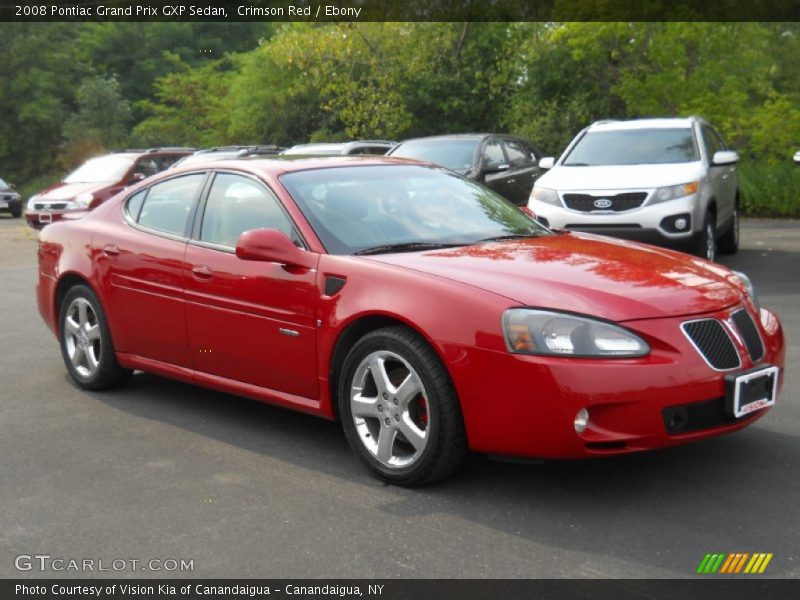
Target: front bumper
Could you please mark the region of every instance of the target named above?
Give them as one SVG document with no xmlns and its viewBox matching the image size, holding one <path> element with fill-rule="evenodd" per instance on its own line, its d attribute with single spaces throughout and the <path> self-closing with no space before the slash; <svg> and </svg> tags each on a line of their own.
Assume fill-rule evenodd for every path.
<svg viewBox="0 0 800 600">
<path fill-rule="evenodd" d="M 26 212 L 25 216 L 27 223 L 32 227 L 39 230 L 51 223 L 59 221 L 64 219 L 66 214 L 73 211 L 60 210 L 46 211 L 29 210 Z"/>
<path fill-rule="evenodd" d="M 10 213 L 20 211 L 22 206 L 22 201 L 21 197 L 14 197 L 0 196 L 0 213 Z"/>
<path fill-rule="evenodd" d="M 668 246 L 683 247 L 690 244 L 703 225 L 699 197 L 695 194 L 678 199 L 651 205 L 645 204 L 638 208 L 617 212 L 606 212 L 600 211 L 584 212 L 531 199 L 528 206 L 538 217 L 545 220 L 547 225 L 551 228 L 583 231 Z M 680 230 L 673 227 L 675 218 L 685 218 L 688 222 L 686 227 Z"/>
<path fill-rule="evenodd" d="M 738 419 L 729 418 L 723 411 L 726 373 L 712 369 L 680 330 L 680 324 L 689 317 L 633 321 L 625 324 L 650 343 L 652 353 L 640 359 L 573 359 L 557 357 L 529 356 L 458 346 L 446 346 L 444 351 L 461 403 L 470 446 L 475 451 L 499 455 L 527 457 L 573 459 L 654 449 L 719 435 L 740 429 L 762 416 L 769 408 Z M 758 363 L 780 366 L 779 390 L 782 383 L 785 348 L 781 325 L 773 313 L 762 309 L 758 327 L 766 351 Z M 578 410 L 588 409 L 590 423 L 582 433 L 575 432 L 574 420 Z M 734 340 L 742 365 L 737 371 L 743 371 L 754 366 L 742 342 Z M 703 316 L 725 320 L 740 306 Z M 674 420 L 677 413 L 684 422 L 675 424 Z"/>
</svg>

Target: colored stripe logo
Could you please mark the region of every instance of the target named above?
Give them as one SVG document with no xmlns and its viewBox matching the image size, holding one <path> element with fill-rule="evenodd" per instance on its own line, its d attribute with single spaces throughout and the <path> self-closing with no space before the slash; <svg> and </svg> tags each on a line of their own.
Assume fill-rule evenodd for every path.
<svg viewBox="0 0 800 600">
<path fill-rule="evenodd" d="M 766 569 L 773 556 L 773 553 L 707 553 L 697 568 L 697 574 L 762 574 Z"/>
</svg>

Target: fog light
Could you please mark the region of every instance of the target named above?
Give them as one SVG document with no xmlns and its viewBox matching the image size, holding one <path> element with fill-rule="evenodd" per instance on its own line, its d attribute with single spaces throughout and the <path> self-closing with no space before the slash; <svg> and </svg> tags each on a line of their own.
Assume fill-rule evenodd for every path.
<svg viewBox="0 0 800 600">
<path fill-rule="evenodd" d="M 679 230 L 683 230 L 687 228 L 688 223 L 686 219 L 684 218 L 679 218 L 675 220 L 674 225 L 675 229 Z"/>
<path fill-rule="evenodd" d="M 574 428 L 577 433 L 582 433 L 586 428 L 588 424 L 589 418 L 589 412 L 585 409 L 579 410 L 574 419 Z"/>
</svg>

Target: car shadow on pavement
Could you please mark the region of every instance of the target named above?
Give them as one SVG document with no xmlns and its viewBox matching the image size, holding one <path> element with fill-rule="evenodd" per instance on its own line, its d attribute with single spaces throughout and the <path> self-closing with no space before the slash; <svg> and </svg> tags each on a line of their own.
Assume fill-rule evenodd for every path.
<svg viewBox="0 0 800 600">
<path fill-rule="evenodd" d="M 788 499 L 800 497 L 800 479 L 796 475 L 796 465 L 800 464 L 800 447 L 795 436 L 777 433 L 757 424 L 731 435 L 655 452 L 580 461 L 553 461 L 531 464 L 505 462 L 474 456 L 452 478 L 417 490 L 388 486 L 373 478 L 350 450 L 337 423 L 147 374 L 137 374 L 128 385 L 112 392 L 92 395 L 103 403 L 118 410 L 192 432 L 254 453 L 264 459 L 293 465 L 313 474 L 320 489 L 333 483 L 351 491 L 383 489 L 380 494 L 367 495 L 373 509 L 406 520 L 445 514 L 493 529 L 515 539 L 565 550 L 611 557 L 623 565 L 640 565 L 645 571 L 587 572 L 582 576 L 668 576 L 677 572 L 690 576 L 705 552 L 757 551 L 792 557 L 798 549 L 787 547 L 785 528 L 798 526 L 798 510 Z M 793 565 L 775 559 L 770 575 L 777 576 Z"/>
</svg>

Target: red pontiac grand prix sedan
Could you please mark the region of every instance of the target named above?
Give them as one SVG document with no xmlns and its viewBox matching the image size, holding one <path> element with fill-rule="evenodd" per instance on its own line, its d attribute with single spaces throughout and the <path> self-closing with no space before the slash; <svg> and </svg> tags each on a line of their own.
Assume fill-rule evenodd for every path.
<svg viewBox="0 0 800 600">
<path fill-rule="evenodd" d="M 119 384 L 138 369 L 341 421 L 351 447 L 378 476 L 396 484 L 419 485 L 451 474 L 468 450 L 499 455 L 571 459 L 652 449 L 728 433 L 754 422 L 774 403 L 783 379 L 784 340 L 778 317 L 760 306 L 748 278 L 720 266 L 668 250 L 586 234 L 550 231 L 487 188 L 434 166 L 383 157 L 292 160 L 238 160 L 194 165 L 165 172 L 127 190 L 80 219 L 48 226 L 40 235 L 38 307 L 59 340 L 66 367 L 79 386 L 93 391 Z"/>
</svg>

